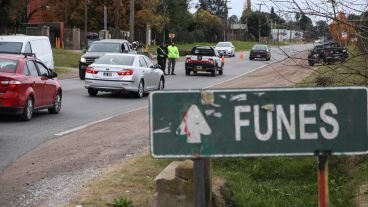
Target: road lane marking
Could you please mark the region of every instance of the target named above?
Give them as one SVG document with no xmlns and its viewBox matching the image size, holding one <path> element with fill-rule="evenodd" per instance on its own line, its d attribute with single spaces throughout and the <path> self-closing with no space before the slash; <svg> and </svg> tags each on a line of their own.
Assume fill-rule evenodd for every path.
<svg viewBox="0 0 368 207">
<path fill-rule="evenodd" d="M 146 106 L 136 109 L 120 114 L 108 117 L 97 121 L 93 122 L 68 130 L 55 134 L 53 135 L 58 136 L 63 136 L 80 130 L 99 123 L 107 121 L 121 115 L 123 115 L 144 109 L 148 107 L 149 106 Z"/>
</svg>

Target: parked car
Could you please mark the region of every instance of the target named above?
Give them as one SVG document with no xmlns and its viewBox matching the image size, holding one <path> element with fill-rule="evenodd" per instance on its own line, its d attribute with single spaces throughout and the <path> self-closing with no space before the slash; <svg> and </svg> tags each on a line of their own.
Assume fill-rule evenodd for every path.
<svg viewBox="0 0 368 207">
<path fill-rule="evenodd" d="M 93 42 L 84 55 L 82 55 L 80 60 L 79 63 L 79 76 L 81 80 L 85 80 L 85 73 L 87 66 L 91 64 L 98 58 L 102 56 L 107 53 L 136 53 L 135 51 L 131 49 L 129 42 L 127 40 L 111 39 L 104 39 L 106 40 L 102 40 Z"/>
<path fill-rule="evenodd" d="M 260 58 L 265 59 L 268 61 L 271 59 L 271 53 L 269 47 L 267 45 L 257 44 L 253 46 L 250 52 L 250 54 L 249 59 L 252 60 Z"/>
<path fill-rule="evenodd" d="M 165 86 L 165 80 L 163 71 L 146 56 L 137 54 L 114 54 L 106 54 L 97 59 L 94 63 L 87 67 L 86 71 L 85 86 L 90 96 L 96 96 L 99 91 L 110 92 L 133 92 L 137 98 L 142 98 L 145 92 L 156 90 L 163 90 Z"/>
<path fill-rule="evenodd" d="M 314 63 L 331 64 L 337 62 L 342 62 L 344 61 L 349 57 L 347 48 L 343 47 L 342 47 L 337 43 L 333 42 L 329 42 L 327 43 L 323 43 L 325 44 L 315 46 L 313 50 L 309 52 L 308 58 L 308 62 L 310 66 L 314 66 L 316 64 Z"/>
<path fill-rule="evenodd" d="M 40 60 L 49 68 L 53 70 L 54 66 L 53 54 L 49 38 L 45 36 L 36 36 L 16 35 L 10 36 L 0 36 L 0 53 L 19 54 L 35 54 L 36 58 Z"/>
<path fill-rule="evenodd" d="M 224 56 L 235 57 L 235 46 L 230 42 L 220 42 L 216 45 L 215 49 L 218 53 L 224 55 Z"/>
<path fill-rule="evenodd" d="M 224 64 L 222 60 L 221 59 L 222 55 L 218 54 L 216 50 L 212 47 L 206 46 L 195 46 L 191 51 L 190 55 L 186 55 L 185 67 L 185 71 L 186 75 L 190 75 L 191 71 L 192 72 L 197 75 L 197 72 L 210 72 L 212 76 L 216 76 L 217 74 L 222 75 L 223 73 L 224 68 Z"/>
<path fill-rule="evenodd" d="M 57 78 L 57 74 L 47 67 L 44 63 L 33 56 L 23 55 L 0 54 L 0 113 L 5 114 L 15 114 L 20 115 L 21 120 L 27 121 L 31 119 L 35 110 L 48 109 L 49 113 L 56 114 L 60 112 L 62 99 L 62 88 Z"/>
</svg>

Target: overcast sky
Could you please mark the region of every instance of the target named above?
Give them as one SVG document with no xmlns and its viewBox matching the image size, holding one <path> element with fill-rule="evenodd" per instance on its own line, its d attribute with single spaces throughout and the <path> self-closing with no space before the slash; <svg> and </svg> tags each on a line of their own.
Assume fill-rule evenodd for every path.
<svg viewBox="0 0 368 207">
<path fill-rule="evenodd" d="M 283 18 L 292 18 L 295 16 L 285 11 L 297 11 L 296 5 L 292 3 L 291 4 L 292 0 L 252 0 L 252 11 L 259 10 L 259 4 L 263 4 L 260 9 L 265 12 L 270 12 L 272 6 L 273 8 L 274 6 L 275 12 L 282 11 Z M 368 0 L 337 0 L 337 10 L 343 10 L 347 13 L 360 13 L 363 11 L 367 11 L 368 7 Z M 331 4 L 326 0 L 294 0 L 304 9 L 310 7 L 316 11 L 324 13 L 333 11 Z M 238 16 L 240 19 L 244 6 L 244 2 L 247 0 L 229 0 L 228 6 L 232 9 L 229 10 L 229 16 L 234 15 Z M 320 17 L 311 17 L 313 21 L 322 19 Z M 192 1 L 197 3 L 197 0 Z"/>
</svg>

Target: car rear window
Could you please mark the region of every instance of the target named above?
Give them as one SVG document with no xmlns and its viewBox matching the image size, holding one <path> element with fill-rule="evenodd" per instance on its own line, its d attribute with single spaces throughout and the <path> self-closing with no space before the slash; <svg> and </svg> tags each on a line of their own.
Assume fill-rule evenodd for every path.
<svg viewBox="0 0 368 207">
<path fill-rule="evenodd" d="M 265 45 L 256 45 L 252 48 L 255 50 L 267 50 L 267 46 Z"/>
<path fill-rule="evenodd" d="M 0 52 L 3 53 L 13 53 L 20 54 L 22 49 L 23 43 L 15 42 L 0 42 Z"/>
<path fill-rule="evenodd" d="M 120 53 L 121 51 L 121 47 L 119 43 L 93 43 L 88 50 L 88 52 L 105 52 Z"/>
<path fill-rule="evenodd" d="M 18 65 L 18 61 L 13 60 L 1 59 L 0 60 L 0 72 L 7 73 L 16 73 L 17 67 Z"/>
<path fill-rule="evenodd" d="M 214 56 L 215 54 L 213 50 L 209 48 L 193 48 L 192 52 L 190 53 L 193 55 L 211 56 Z"/>
<path fill-rule="evenodd" d="M 219 43 L 215 46 L 220 47 L 231 47 L 230 43 Z"/>
<path fill-rule="evenodd" d="M 101 57 L 96 60 L 95 61 L 96 64 L 102 64 L 115 65 L 119 65 L 132 66 L 134 61 L 134 56 L 130 56 L 116 55 L 106 55 Z"/>
</svg>

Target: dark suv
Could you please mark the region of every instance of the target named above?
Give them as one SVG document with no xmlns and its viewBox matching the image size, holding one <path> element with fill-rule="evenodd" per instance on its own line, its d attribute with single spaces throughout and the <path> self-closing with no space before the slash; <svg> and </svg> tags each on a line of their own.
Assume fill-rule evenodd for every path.
<svg viewBox="0 0 368 207">
<path fill-rule="evenodd" d="M 347 48 L 342 47 L 337 43 L 333 42 L 330 42 L 319 45 L 316 45 L 313 50 L 309 53 L 308 58 L 308 62 L 310 66 L 314 66 L 315 63 L 330 64 L 340 61 L 341 62 L 345 61 L 348 56 Z"/>
<path fill-rule="evenodd" d="M 85 80 L 85 71 L 88 65 L 92 64 L 95 60 L 96 59 L 102 56 L 107 53 L 136 53 L 136 52 L 132 50 L 128 41 L 127 40 L 113 39 L 106 39 L 104 40 L 96 41 L 92 43 L 86 52 L 81 58 L 79 62 L 79 76 L 81 80 Z"/>
</svg>

